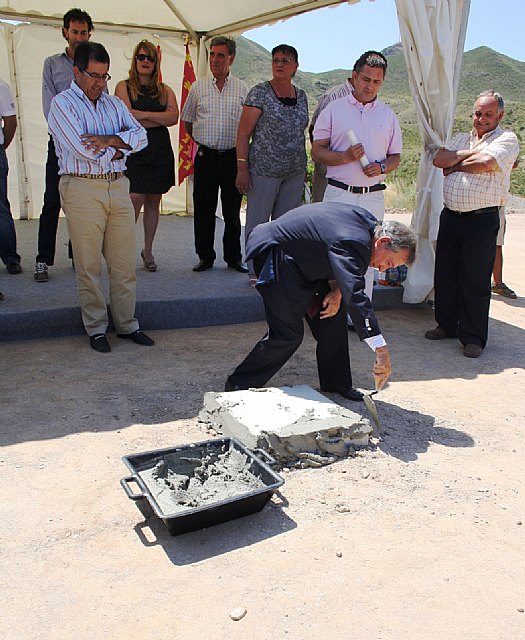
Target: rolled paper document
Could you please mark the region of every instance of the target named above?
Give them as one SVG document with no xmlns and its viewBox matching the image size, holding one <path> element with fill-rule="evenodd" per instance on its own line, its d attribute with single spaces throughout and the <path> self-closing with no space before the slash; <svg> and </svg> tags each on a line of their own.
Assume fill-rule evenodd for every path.
<svg viewBox="0 0 525 640">
<path fill-rule="evenodd" d="M 359 143 L 352 129 L 347 132 L 347 136 L 352 146 L 355 145 L 359 144 Z M 363 168 L 370 164 L 365 154 L 360 158 L 360 162 Z"/>
</svg>

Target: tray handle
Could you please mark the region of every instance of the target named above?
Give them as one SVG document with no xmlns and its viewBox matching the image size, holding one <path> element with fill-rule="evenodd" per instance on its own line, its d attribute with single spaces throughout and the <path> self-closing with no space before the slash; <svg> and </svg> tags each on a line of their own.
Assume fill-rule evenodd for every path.
<svg viewBox="0 0 525 640">
<path fill-rule="evenodd" d="M 278 464 L 277 462 L 268 452 L 261 448 L 256 448 L 252 450 L 254 454 L 265 459 L 266 463 L 270 466 L 274 466 Z"/>
<path fill-rule="evenodd" d="M 140 484 L 136 476 L 128 476 L 120 480 L 120 483 L 125 492 L 130 499 L 136 501 L 146 497 L 146 495 L 142 492 L 137 494 L 133 493 L 129 485 L 130 482 L 135 482 L 140 488 Z"/>
</svg>

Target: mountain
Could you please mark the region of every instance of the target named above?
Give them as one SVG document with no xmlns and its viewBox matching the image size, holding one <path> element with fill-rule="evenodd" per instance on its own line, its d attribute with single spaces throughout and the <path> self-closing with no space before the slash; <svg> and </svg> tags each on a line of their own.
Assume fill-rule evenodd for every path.
<svg viewBox="0 0 525 640">
<path fill-rule="evenodd" d="M 464 131 L 471 128 L 472 106 L 477 95 L 485 89 L 494 89 L 503 95 L 505 102 L 505 113 L 502 123 L 503 127 L 514 131 L 518 137 L 522 150 L 525 142 L 525 64 L 486 47 L 479 47 L 464 54 L 461 73 L 454 131 Z M 409 90 L 407 70 L 401 42 L 382 50 L 388 61 L 387 76 L 380 95 L 381 99 L 391 106 L 399 118 L 403 132 L 404 149 L 401 164 L 394 178 L 401 183 L 401 190 L 409 184 L 413 186 L 417 172 L 422 145 L 413 101 Z M 250 87 L 271 77 L 271 54 L 265 48 L 246 38 L 240 37 L 237 41 L 237 53 L 232 73 L 245 80 Z M 294 80 L 308 95 L 310 110 L 312 114 L 319 97 L 327 90 L 351 76 L 351 69 L 335 69 L 327 72 L 315 73 L 299 70 Z M 525 168 L 521 166 L 513 172 L 511 180 L 511 193 L 525 197 Z"/>
</svg>

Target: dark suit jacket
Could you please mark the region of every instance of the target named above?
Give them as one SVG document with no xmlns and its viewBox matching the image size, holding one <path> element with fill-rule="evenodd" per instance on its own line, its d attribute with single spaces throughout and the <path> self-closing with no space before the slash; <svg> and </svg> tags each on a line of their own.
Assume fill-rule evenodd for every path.
<svg viewBox="0 0 525 640">
<path fill-rule="evenodd" d="M 293 258 L 305 279 L 310 282 L 320 280 L 336 280 L 347 308 L 361 340 L 381 333 L 369 299 L 364 292 L 364 277 L 370 261 L 374 229 L 378 223 L 377 219 L 368 211 L 360 207 L 342 203 L 321 202 L 302 206 L 288 212 L 276 220 L 258 225 L 250 234 L 246 247 L 247 259 L 252 259 L 270 248 L 275 247 Z"/>
</svg>

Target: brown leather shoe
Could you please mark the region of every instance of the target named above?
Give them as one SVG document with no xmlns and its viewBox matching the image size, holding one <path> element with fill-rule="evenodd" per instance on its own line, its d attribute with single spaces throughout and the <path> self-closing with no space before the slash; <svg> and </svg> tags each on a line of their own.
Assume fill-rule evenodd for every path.
<svg viewBox="0 0 525 640">
<path fill-rule="evenodd" d="M 473 358 L 477 358 L 481 355 L 482 349 L 481 345 L 475 344 L 466 344 L 464 347 L 464 356 L 466 357 Z"/>
<path fill-rule="evenodd" d="M 433 340 L 439 340 L 449 338 L 449 337 L 445 332 L 440 326 L 438 326 L 434 329 L 426 331 L 425 336 L 426 339 Z"/>
</svg>

